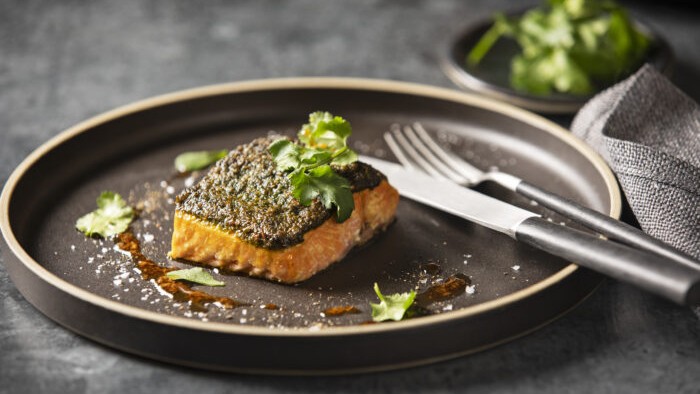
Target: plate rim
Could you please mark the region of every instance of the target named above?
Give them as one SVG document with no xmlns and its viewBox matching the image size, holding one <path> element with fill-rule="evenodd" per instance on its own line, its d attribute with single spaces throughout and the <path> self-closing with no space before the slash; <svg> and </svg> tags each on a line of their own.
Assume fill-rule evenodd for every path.
<svg viewBox="0 0 700 394">
<path fill-rule="evenodd" d="M 340 77 L 290 77 L 284 78 L 259 79 L 202 86 L 150 97 L 98 114 L 60 132 L 30 153 L 15 169 L 8 178 L 0 195 L 0 231 L 9 250 L 23 265 L 44 282 L 85 302 L 129 317 L 182 328 L 226 334 L 274 337 L 327 337 L 361 335 L 419 328 L 470 317 L 494 309 L 505 307 L 554 285 L 580 269 L 575 263 L 571 263 L 545 279 L 508 295 L 455 311 L 387 324 L 327 327 L 319 330 L 311 330 L 307 328 L 293 328 L 282 330 L 271 330 L 266 327 L 248 326 L 227 323 L 207 322 L 154 312 L 101 297 L 56 276 L 31 257 L 16 238 L 9 221 L 9 205 L 15 188 L 24 175 L 40 158 L 66 141 L 98 125 L 129 114 L 182 101 L 220 95 L 251 92 L 298 89 L 337 89 L 360 90 L 414 95 L 456 102 L 496 112 L 532 125 L 550 134 L 571 146 L 584 156 L 601 176 L 607 188 L 610 205 L 609 215 L 618 218 L 622 207 L 621 193 L 615 176 L 599 154 L 564 128 L 540 116 L 509 104 L 457 90 L 411 82 L 366 78 Z"/>
</svg>

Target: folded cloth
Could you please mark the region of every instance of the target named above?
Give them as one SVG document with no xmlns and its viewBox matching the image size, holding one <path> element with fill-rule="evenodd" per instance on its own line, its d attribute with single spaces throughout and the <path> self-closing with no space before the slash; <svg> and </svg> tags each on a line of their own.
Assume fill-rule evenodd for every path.
<svg viewBox="0 0 700 394">
<path fill-rule="evenodd" d="M 595 96 L 578 113 L 571 124 L 572 132 L 598 151 L 616 175 L 633 213 L 644 231 L 700 259 L 700 107 L 651 66 L 646 65 L 627 79 Z"/>
</svg>

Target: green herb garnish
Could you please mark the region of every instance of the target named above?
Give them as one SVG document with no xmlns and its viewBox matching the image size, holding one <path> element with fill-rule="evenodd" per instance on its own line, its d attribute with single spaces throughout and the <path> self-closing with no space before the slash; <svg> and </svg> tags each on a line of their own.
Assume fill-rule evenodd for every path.
<svg viewBox="0 0 700 394">
<path fill-rule="evenodd" d="M 204 169 L 205 168 L 227 155 L 228 151 L 226 150 L 213 150 L 209 151 L 195 151 L 182 153 L 175 158 L 174 165 L 177 171 L 182 173 Z"/>
<path fill-rule="evenodd" d="M 124 232 L 132 221 L 134 217 L 134 211 L 119 194 L 109 191 L 103 191 L 96 200 L 98 208 L 95 210 L 79 218 L 75 223 L 76 228 L 88 236 L 93 236 L 98 235 L 106 238 Z"/>
<path fill-rule="evenodd" d="M 389 320 L 399 321 L 403 318 L 406 312 L 413 303 L 417 293 L 413 290 L 407 293 L 399 293 L 384 296 L 380 291 L 378 284 L 374 283 L 374 290 L 380 300 L 379 304 L 370 303 L 372 311 L 372 317 L 373 321 L 378 322 Z"/>
<path fill-rule="evenodd" d="M 209 272 L 204 270 L 200 267 L 196 267 L 189 269 L 185 269 L 167 272 L 166 276 L 174 280 L 184 280 L 195 283 L 208 286 L 224 286 L 226 283 L 219 281 L 215 280 Z"/>
<path fill-rule="evenodd" d="M 295 198 L 308 207 L 315 198 L 319 199 L 327 210 L 337 206 L 337 221 L 342 222 L 349 218 L 354 208 L 354 202 L 349 181 L 332 170 L 331 164 L 338 165 L 349 164 L 357 160 L 357 154 L 347 146 L 347 139 L 352 133 L 350 123 L 338 116 L 334 116 L 327 112 L 314 112 L 309 115 L 309 123 L 305 124 L 298 133 L 298 138 L 302 145 L 297 144 L 287 139 L 280 139 L 272 143 L 269 149 L 279 169 L 287 172 L 293 188 L 292 192 Z"/>
<path fill-rule="evenodd" d="M 509 18 L 502 14 L 497 14 L 493 25 L 468 54 L 467 63 L 476 67 L 498 39 L 505 36 L 516 40 L 523 51 L 512 59 L 510 81 L 514 89 L 545 96 L 553 91 L 581 95 L 589 94 L 600 88 L 607 86 L 629 74 L 642 63 L 650 44 L 650 39 L 635 28 L 624 9 L 610 0 L 549 0 L 545 6 L 533 9 L 516 18 Z"/>
</svg>

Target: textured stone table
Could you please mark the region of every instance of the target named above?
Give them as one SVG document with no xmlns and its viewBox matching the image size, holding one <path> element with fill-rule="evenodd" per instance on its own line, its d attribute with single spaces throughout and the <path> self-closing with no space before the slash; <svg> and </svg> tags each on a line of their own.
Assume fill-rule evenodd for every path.
<svg viewBox="0 0 700 394">
<path fill-rule="evenodd" d="M 437 0 L 433 1 L 185 1 L 46 1 L 0 0 L 0 178 L 3 182 L 26 155 L 50 137 L 77 122 L 111 108 L 154 95 L 202 85 L 250 79 L 289 76 L 352 76 L 393 79 L 453 87 L 436 66 L 436 60 L 449 36 L 497 9 L 522 6 L 522 2 Z M 520 393 L 599 392 L 700 392 L 700 312 L 678 306 L 609 280 L 590 298 L 566 316 L 524 338 L 478 354 L 420 368 L 355 376 L 307 378 L 245 376 L 204 372 L 172 366 L 129 355 L 95 344 L 52 323 L 23 299 L 0 264 L 0 393 L 77 392 L 119 393 L 202 392 L 273 393 L 286 392 L 516 392 Z M 700 100 L 700 15 L 684 3 L 629 2 L 632 11 L 670 40 L 678 58 L 674 81 L 696 100 Z"/>
</svg>

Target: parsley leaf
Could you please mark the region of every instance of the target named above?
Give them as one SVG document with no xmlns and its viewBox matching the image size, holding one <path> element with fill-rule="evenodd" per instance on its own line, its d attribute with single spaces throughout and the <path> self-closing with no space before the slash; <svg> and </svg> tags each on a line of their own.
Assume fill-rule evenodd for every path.
<svg viewBox="0 0 700 394">
<path fill-rule="evenodd" d="M 195 283 L 208 286 L 224 286 L 226 283 L 219 281 L 215 280 L 209 272 L 204 270 L 200 267 L 194 267 L 194 268 L 171 271 L 165 274 L 166 276 L 174 280 L 184 280 Z"/>
<path fill-rule="evenodd" d="M 408 293 L 399 293 L 384 296 L 380 291 L 378 284 L 374 283 L 374 290 L 380 300 L 379 304 L 370 303 L 372 311 L 372 317 L 373 321 L 378 322 L 389 320 L 399 321 L 403 318 L 406 312 L 413 303 L 417 293 L 413 290 Z"/>
<path fill-rule="evenodd" d="M 327 210 L 337 207 L 337 221 L 342 222 L 349 218 L 354 208 L 354 202 L 349 181 L 333 171 L 331 165 L 346 165 L 356 161 L 358 157 L 356 152 L 347 147 L 347 138 L 352 134 L 350 123 L 338 116 L 319 111 L 309 114 L 309 123 L 303 125 L 298 134 L 299 140 L 303 146 L 286 139 L 275 140 L 268 149 L 280 170 L 287 172 L 293 188 L 292 193 L 301 203 L 308 206 L 317 197 Z"/>
<path fill-rule="evenodd" d="M 203 169 L 207 167 L 227 155 L 228 151 L 226 150 L 213 150 L 209 151 L 195 151 L 182 153 L 175 158 L 174 165 L 177 171 L 183 173 Z"/>
<path fill-rule="evenodd" d="M 98 208 L 95 210 L 81 217 L 77 220 L 75 225 L 78 230 L 89 236 L 96 236 L 109 237 L 124 232 L 132 221 L 134 217 L 134 211 L 119 194 L 109 191 L 105 191 L 100 194 L 96 201 Z"/>
<path fill-rule="evenodd" d="M 580 95 L 590 94 L 596 90 L 608 86 L 631 72 L 642 63 L 650 45 L 650 39 L 635 28 L 624 9 L 613 1 L 605 0 L 549 0 L 545 6 L 532 9 L 518 17 L 510 18 L 498 13 L 494 18 L 494 23 L 467 55 L 467 64 L 475 68 L 500 37 L 509 37 L 517 41 L 522 51 L 511 60 L 510 82 L 514 89 L 538 95 L 547 95 L 554 91 Z"/>
</svg>

